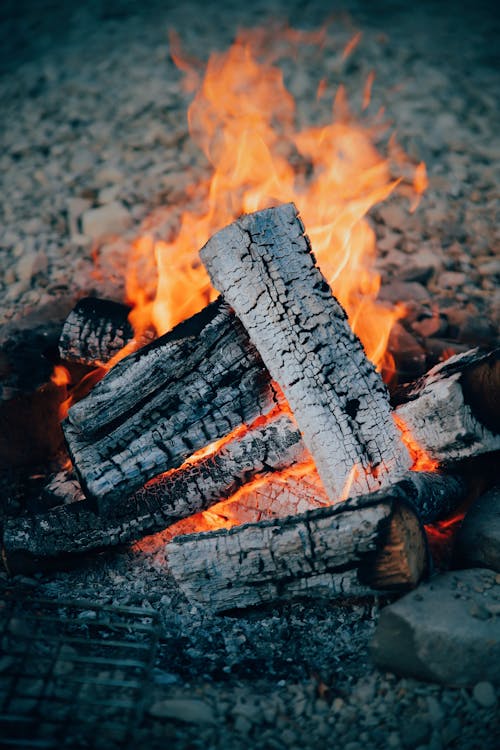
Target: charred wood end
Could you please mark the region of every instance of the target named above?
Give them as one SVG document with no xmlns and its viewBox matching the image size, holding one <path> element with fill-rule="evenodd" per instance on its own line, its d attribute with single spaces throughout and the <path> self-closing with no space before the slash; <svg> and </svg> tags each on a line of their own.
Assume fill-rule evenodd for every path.
<svg viewBox="0 0 500 750">
<path fill-rule="evenodd" d="M 112 301 L 93 297 L 88 297 L 80 300 L 68 316 L 63 326 L 59 342 L 59 352 L 62 359 L 91 365 L 97 363 L 106 363 L 125 346 L 133 337 L 134 333 L 128 318 L 131 308 L 126 305 Z"/>
<path fill-rule="evenodd" d="M 398 504 L 395 508 L 387 526 L 387 537 L 383 540 L 374 560 L 372 556 L 359 571 L 360 580 L 364 582 L 373 589 L 388 590 L 414 588 L 422 578 L 422 571 L 426 570 L 428 556 L 426 543 L 418 520 L 413 512 L 403 504 Z"/>
</svg>

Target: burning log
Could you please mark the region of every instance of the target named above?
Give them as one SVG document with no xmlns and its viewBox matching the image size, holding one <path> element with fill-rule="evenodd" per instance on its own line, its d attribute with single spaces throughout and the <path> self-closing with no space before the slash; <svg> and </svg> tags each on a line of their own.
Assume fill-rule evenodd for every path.
<svg viewBox="0 0 500 750">
<path fill-rule="evenodd" d="M 348 324 L 346 315 L 317 266 L 302 224 L 292 203 L 244 216 L 214 235 L 202 249 L 200 255 L 214 284 L 234 309 L 260 354 L 272 377 L 282 388 L 329 497 L 333 502 L 340 497 L 352 467 L 357 467 L 352 486 L 354 495 L 380 487 L 409 468 L 410 459 L 391 417 L 387 390 Z"/>
<path fill-rule="evenodd" d="M 290 429 L 291 420 L 285 415 L 280 415 L 262 426 L 257 426 L 235 437 L 212 454 L 164 475 L 148 483 L 131 497 L 115 505 L 114 512 L 106 515 L 96 515 L 85 501 L 74 502 L 51 510 L 46 513 L 7 520 L 3 536 L 3 555 L 9 570 L 32 568 L 37 557 L 40 566 L 43 559 L 69 553 L 81 553 L 136 541 L 146 535 L 161 531 L 177 521 L 204 510 L 232 495 L 255 475 L 264 474 L 268 477 L 308 457 L 298 431 Z M 50 484 L 55 494 L 59 486 L 65 486 L 77 501 L 82 496 L 74 493 L 74 479 L 61 472 Z"/>
<path fill-rule="evenodd" d="M 64 430 L 86 494 L 97 502 L 100 511 L 114 515 L 113 507 L 159 473 L 179 465 L 189 455 L 240 424 L 266 412 L 279 400 L 266 368 L 234 313 L 219 300 L 163 337 L 119 363 L 87 397 L 72 408 Z M 313 314 L 308 316 L 303 298 L 304 288 L 287 292 L 287 310 L 275 325 L 294 328 L 292 337 L 305 340 L 305 351 L 313 347 L 313 356 L 308 358 L 308 377 L 311 382 L 311 359 L 321 371 L 315 374 L 324 378 L 332 407 L 324 403 L 321 391 L 318 405 L 333 424 L 332 446 L 340 441 L 337 463 L 348 459 L 341 439 L 345 434 L 348 451 L 358 446 L 362 461 L 375 454 L 374 441 L 386 445 L 386 433 L 371 440 L 375 427 L 370 411 L 384 416 L 388 407 L 383 386 L 364 357 L 358 340 L 353 336 L 312 261 L 295 212 L 287 206 L 285 226 L 293 226 L 297 255 L 310 258 L 306 271 L 311 276 Z M 470 383 L 475 381 L 476 366 L 484 371 L 484 356 L 473 351 L 461 359 L 456 357 L 434 370 L 413 390 L 409 389 L 396 410 L 399 425 L 440 463 L 499 448 L 500 437 L 487 429 L 477 408 L 469 408 L 470 392 L 480 401 Z M 332 352 L 331 342 L 310 342 L 310 324 L 324 304 L 333 306 L 332 315 L 326 314 L 344 356 Z M 240 221 L 279 222 L 276 209 L 246 217 Z M 383 478 L 371 476 L 377 472 L 370 468 L 368 483 L 386 481 L 389 462 L 387 458 L 379 468 Z M 478 381 L 480 394 L 486 395 L 493 379 L 483 377 Z M 435 419 L 426 425 L 428 411 L 437 412 L 443 421 L 438 430 Z M 292 384 L 299 396 L 306 393 L 300 378 Z M 221 232 L 236 232 L 238 238 L 242 232 L 237 222 Z M 323 436 L 323 454 L 336 453 Z M 363 481 L 364 473 L 358 469 L 356 490 Z M 273 339 L 265 356 L 276 353 Z M 288 428 L 298 436 L 297 428 L 291 420 Z M 313 326 L 314 341 L 323 334 Z M 314 424 L 310 418 L 307 427 L 314 433 Z M 312 377 L 311 388 L 318 390 L 316 380 Z M 333 357 L 333 364 L 325 365 L 328 356 Z M 452 391 L 455 407 L 450 409 Z M 338 364 L 347 359 L 346 369 Z M 400 456 L 399 442 L 394 452 Z M 276 285 L 287 288 L 283 280 Z M 358 374 L 367 371 L 366 379 Z"/>
<path fill-rule="evenodd" d="M 131 308 L 126 305 L 112 301 L 91 297 L 80 300 L 68 316 L 63 326 L 59 342 L 59 352 L 62 359 L 90 365 L 107 362 L 120 351 L 135 336 L 128 318 Z"/>
<path fill-rule="evenodd" d="M 178 466 L 194 452 L 223 437 L 243 423 L 250 423 L 262 414 L 270 412 L 279 399 L 260 358 L 240 323 L 220 299 L 168 333 L 118 363 L 87 397 L 73 406 L 63 427 L 70 453 L 86 496 L 96 501 L 100 511 L 107 513 L 155 476 Z"/>
<path fill-rule="evenodd" d="M 402 429 L 425 450 L 428 455 L 442 464 L 455 462 L 484 453 L 500 450 L 500 420 L 498 395 L 500 382 L 500 349 L 486 354 L 474 349 L 468 352 L 457 355 L 435 366 L 423 378 L 401 390 L 396 396 L 395 414 Z"/>
<path fill-rule="evenodd" d="M 316 475 L 296 480 L 283 482 L 276 473 L 305 458 L 303 442 L 289 443 L 291 433 L 287 429 L 288 418 L 281 416 L 263 427 L 255 429 L 241 438 L 225 445 L 215 454 L 156 479 L 116 508 L 116 513 L 111 516 L 96 515 L 85 501 L 79 500 L 41 514 L 11 519 L 5 523 L 2 544 L 2 557 L 9 572 L 28 572 L 50 566 L 61 567 L 68 555 L 78 555 L 138 541 L 146 535 L 161 531 L 177 521 L 209 508 L 219 501 L 231 496 L 258 471 L 267 484 L 250 492 L 248 496 L 236 500 L 224 511 L 228 519 L 239 520 L 255 519 L 260 515 L 283 517 L 306 507 L 322 506 L 329 503 Z M 414 508 L 421 521 L 426 524 L 449 516 L 468 494 L 468 483 L 459 476 L 420 472 L 409 472 L 397 485 Z M 58 482 L 74 484 L 74 480 L 60 476 Z M 77 491 L 72 497 L 79 498 Z"/>
<path fill-rule="evenodd" d="M 218 612 L 305 597 L 354 597 L 376 592 L 414 588 L 426 573 L 428 564 L 425 534 L 414 507 L 428 490 L 427 475 L 414 475 L 419 478 L 413 483 L 405 480 L 394 485 L 330 507 L 316 509 L 300 515 L 236 527 L 232 529 L 178 537 L 165 546 L 168 567 L 187 598 L 214 612 Z"/>
</svg>

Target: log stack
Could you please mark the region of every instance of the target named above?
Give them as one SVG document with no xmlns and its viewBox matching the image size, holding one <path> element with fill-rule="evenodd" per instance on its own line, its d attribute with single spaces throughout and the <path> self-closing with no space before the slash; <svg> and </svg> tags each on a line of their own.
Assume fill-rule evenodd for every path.
<svg viewBox="0 0 500 750">
<path fill-rule="evenodd" d="M 8 520 L 3 531 L 3 556 L 9 569 L 15 570 L 138 539 L 210 507 L 256 480 L 260 481 L 259 502 L 269 500 L 269 509 L 252 503 L 244 517 L 257 523 L 231 530 L 176 539 L 167 546 L 168 565 L 186 594 L 215 611 L 305 595 L 351 595 L 416 585 L 428 568 L 423 524 L 446 516 L 467 495 L 467 482 L 456 473 L 464 458 L 500 449 L 500 437 L 490 413 L 477 408 L 482 388 L 489 391 L 498 374 L 498 351 L 486 355 L 475 350 L 434 368 L 420 381 L 398 394 L 391 408 L 388 393 L 319 270 L 294 205 L 288 204 L 244 216 L 212 237 L 200 254 L 221 297 L 195 316 L 121 360 L 85 397 L 71 408 L 63 427 L 74 470 L 51 484 L 52 489 L 71 486 L 74 502 L 39 515 Z M 126 321 L 126 307 L 81 301 L 64 326 L 60 351 L 66 358 L 88 363 L 93 356 L 103 363 L 133 337 Z M 416 441 L 447 473 L 409 473 L 412 460 L 407 445 Z M 286 503 L 280 487 L 280 473 L 300 464 L 313 465 L 308 480 L 298 474 L 287 486 Z M 280 517 L 303 507 L 316 509 L 284 519 Z"/>
</svg>

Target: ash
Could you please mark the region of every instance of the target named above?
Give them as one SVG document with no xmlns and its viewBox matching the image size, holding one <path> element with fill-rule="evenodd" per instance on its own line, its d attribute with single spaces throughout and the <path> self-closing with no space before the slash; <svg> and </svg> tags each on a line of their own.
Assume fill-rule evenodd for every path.
<svg viewBox="0 0 500 750">
<path fill-rule="evenodd" d="M 0 307 L 3 341 L 14 331 L 65 315 L 84 293 L 120 298 L 123 290 L 122 268 L 129 244 L 144 218 L 166 203 L 182 202 L 186 186 L 207 173 L 207 166 L 187 136 L 186 99 L 168 52 L 166 28 L 178 29 L 187 50 L 201 56 L 229 45 L 237 26 L 258 26 L 271 16 L 287 17 L 293 26 L 318 27 L 331 9 L 319 0 L 310 2 L 196 3 L 93 1 L 78 3 L 17 1 L 1 5 L 0 90 L 3 112 L 0 181 L 2 193 Z M 316 748 L 329 744 L 348 750 L 379 748 L 496 748 L 500 728 L 495 713 L 470 690 L 425 684 L 376 671 L 367 653 L 381 601 L 369 600 L 347 604 L 295 605 L 212 618 L 186 601 L 168 573 L 162 554 L 128 550 L 98 556 L 68 572 L 14 578 L 9 584 L 49 598 L 84 598 L 99 603 L 152 607 L 160 614 L 161 632 L 153 678 L 136 747 L 215 748 Z M 424 352 L 496 341 L 499 308 L 495 277 L 500 271 L 495 219 L 500 163 L 499 125 L 495 114 L 500 96 L 497 59 L 499 20 L 487 3 L 366 3 L 349 0 L 335 7 L 342 19 L 330 31 L 339 51 L 358 28 L 364 33 L 361 45 L 342 67 L 327 48 L 324 63 L 333 81 L 342 80 L 350 93 L 360 96 L 369 71 L 376 71 L 372 106 L 385 105 L 408 152 L 427 163 L 431 184 L 417 213 L 411 214 L 397 197 L 371 213 L 378 240 L 384 297 L 409 302 L 409 313 L 399 333 L 412 353 L 409 376 L 427 368 Z M 113 219 L 124 224 L 120 240 L 99 247 L 100 276 L 94 275 L 93 238 L 83 232 L 82 218 L 91 207 L 121 204 Z M 303 115 L 317 84 L 291 71 L 287 82 Z M 303 67 L 318 65 L 305 55 Z"/>
</svg>

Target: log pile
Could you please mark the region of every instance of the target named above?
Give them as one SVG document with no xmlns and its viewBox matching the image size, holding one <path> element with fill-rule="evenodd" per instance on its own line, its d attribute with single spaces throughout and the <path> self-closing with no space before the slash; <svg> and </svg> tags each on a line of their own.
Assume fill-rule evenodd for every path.
<svg viewBox="0 0 500 750">
<path fill-rule="evenodd" d="M 499 353 L 468 352 L 432 369 L 422 380 L 397 393 L 392 406 L 385 386 L 350 328 L 344 312 L 319 271 L 295 207 L 289 204 L 244 216 L 212 237 L 199 254 L 222 297 L 170 332 L 148 343 L 134 341 L 125 306 L 94 300 L 80 301 L 63 328 L 59 349 L 65 359 L 84 363 L 108 361 L 127 343 L 133 352 L 116 364 L 89 394 L 71 408 L 63 427 L 73 471 L 57 477 L 46 490 L 56 507 L 46 513 L 8 520 L 3 531 L 3 557 L 9 571 L 24 570 L 72 555 L 132 542 L 206 509 L 244 489 L 226 519 L 255 522 L 229 531 L 177 538 L 167 546 L 168 563 L 180 586 L 191 597 L 215 611 L 303 595 L 352 595 L 415 585 L 425 573 L 428 562 L 423 524 L 447 516 L 467 495 L 467 482 L 456 473 L 465 458 L 500 449 L 500 437 L 490 410 L 477 408 L 498 378 Z M 416 441 L 447 473 L 409 473 L 412 460 L 406 445 Z M 303 462 L 315 467 L 308 476 L 295 475 L 285 486 L 280 474 Z M 75 502 L 62 505 L 57 500 L 66 495 Z M 259 491 L 247 483 L 257 480 Z"/>
</svg>

